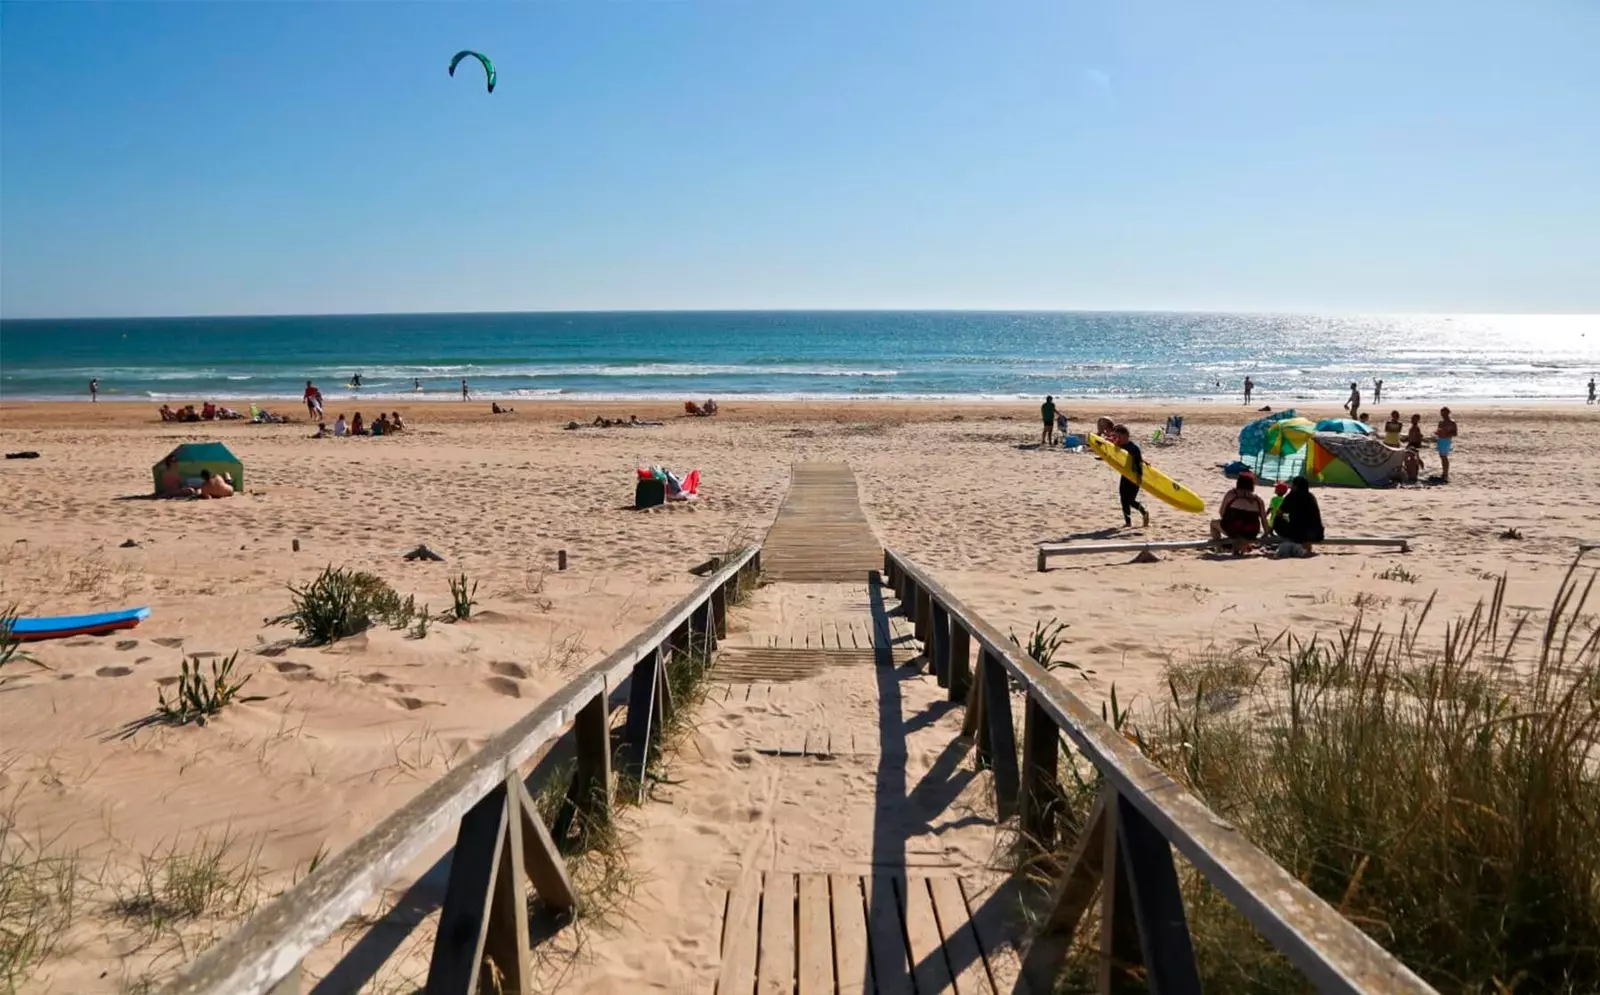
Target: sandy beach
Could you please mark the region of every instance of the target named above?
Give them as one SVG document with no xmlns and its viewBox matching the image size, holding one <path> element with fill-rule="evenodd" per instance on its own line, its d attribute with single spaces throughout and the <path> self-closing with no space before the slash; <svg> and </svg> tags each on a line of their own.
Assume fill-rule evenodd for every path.
<svg viewBox="0 0 1600 995">
<path fill-rule="evenodd" d="M 1391 625 L 1436 593 L 1430 632 L 1489 594 L 1496 575 L 1510 575 L 1509 603 L 1542 612 L 1581 542 L 1600 542 L 1600 409 L 1453 405 L 1461 430 L 1449 486 L 1318 490 L 1329 534 L 1412 536 L 1412 552 L 1330 549 L 1307 561 L 1165 553 L 1158 564 L 1131 564 L 1128 554 L 1065 558 L 1036 573 L 1036 543 L 1111 534 L 1151 540 L 1201 538 L 1206 522 L 1151 501 L 1151 527 L 1122 530 L 1114 475 L 1091 455 L 1038 449 L 1037 406 L 727 402 L 716 419 L 683 418 L 681 405 L 518 403 L 515 414 L 491 416 L 487 404 L 398 404 L 410 428 L 397 438 L 310 439 L 310 425 L 162 424 L 147 404 L 0 404 L 0 449 L 41 454 L 0 464 L 0 604 L 44 616 L 149 605 L 151 617 L 131 632 L 35 643 L 36 664 L 14 663 L 0 677 L 0 807 L 21 831 L 93 866 L 108 893 L 138 874 L 141 860 L 201 838 L 234 840 L 258 865 L 262 894 L 282 890 L 320 854 L 338 850 L 589 662 L 599 659 L 695 584 L 689 569 L 722 550 L 760 539 L 775 517 L 795 461 L 845 461 L 855 470 L 866 515 L 883 542 L 913 557 L 994 624 L 1022 635 L 1050 618 L 1068 622 L 1065 656 L 1093 673 L 1069 686 L 1096 705 L 1110 690 L 1145 707 L 1166 697 L 1164 665 L 1210 647 L 1248 646 L 1288 628 L 1305 637 L 1345 625 L 1358 608 Z M 328 564 L 372 571 L 437 613 L 449 606 L 449 579 L 463 573 L 479 587 L 472 621 L 433 625 L 423 640 L 380 627 L 325 648 L 305 648 L 272 619 L 289 609 L 288 585 L 306 583 Z M 1128 424 L 1141 442 L 1175 409 L 1188 418 L 1181 443 L 1144 447 L 1147 460 L 1213 502 L 1228 486 L 1218 467 L 1235 456 L 1238 430 L 1255 412 L 1233 405 L 1115 407 L 1064 401 L 1076 427 L 1104 413 Z M 24 992 L 115 992 L 176 967 L 194 951 L 147 943 L 87 911 Z M 205 663 L 237 652 L 251 697 L 205 728 L 137 728 L 188 654 Z M 248 490 L 225 501 L 150 501 L 151 466 L 179 442 L 224 441 L 248 468 Z M 701 470 L 702 499 L 691 505 L 632 511 L 635 466 Z M 596 415 L 663 421 L 659 427 L 589 428 Z M 401 554 L 424 542 L 446 562 L 405 562 Z M 1403 405 L 1431 428 L 1437 406 Z M 1334 402 L 1302 414 L 1336 416 Z"/>
</svg>

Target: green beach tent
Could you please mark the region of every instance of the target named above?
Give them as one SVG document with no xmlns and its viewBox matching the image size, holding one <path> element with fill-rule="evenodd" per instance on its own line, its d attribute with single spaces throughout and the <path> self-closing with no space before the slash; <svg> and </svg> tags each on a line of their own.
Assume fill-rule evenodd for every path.
<svg viewBox="0 0 1600 995">
<path fill-rule="evenodd" d="M 244 492 L 244 469 L 242 464 L 223 443 L 216 442 L 181 444 L 152 468 L 156 497 L 169 496 L 184 487 L 199 486 L 201 471 L 209 469 L 213 474 L 226 473 L 231 476 L 235 493 Z"/>
</svg>

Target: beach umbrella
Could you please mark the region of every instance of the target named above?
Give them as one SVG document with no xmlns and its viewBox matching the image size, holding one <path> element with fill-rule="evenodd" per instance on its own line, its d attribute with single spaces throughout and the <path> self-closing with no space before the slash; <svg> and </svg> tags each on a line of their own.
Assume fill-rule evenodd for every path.
<svg viewBox="0 0 1600 995">
<path fill-rule="evenodd" d="M 1315 427 L 1315 431 L 1342 434 L 1370 435 L 1374 432 L 1371 427 L 1362 422 L 1347 418 L 1328 418 L 1318 422 Z"/>
<path fill-rule="evenodd" d="M 1265 433 L 1265 452 L 1269 454 L 1282 455 L 1298 451 L 1311 437 L 1316 430 L 1316 424 L 1305 418 L 1292 418 L 1275 422 L 1268 426 Z"/>
</svg>

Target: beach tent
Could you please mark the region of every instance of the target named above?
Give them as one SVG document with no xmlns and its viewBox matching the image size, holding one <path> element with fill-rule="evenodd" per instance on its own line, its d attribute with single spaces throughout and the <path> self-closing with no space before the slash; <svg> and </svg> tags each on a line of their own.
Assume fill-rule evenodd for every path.
<svg viewBox="0 0 1600 995">
<path fill-rule="evenodd" d="M 1347 418 L 1330 418 L 1319 421 L 1315 426 L 1315 430 L 1319 432 L 1328 432 L 1340 434 L 1359 435 L 1373 435 L 1373 429 L 1368 425 L 1362 422 Z"/>
<path fill-rule="evenodd" d="M 1404 450 L 1387 446 L 1380 440 L 1370 436 L 1319 432 L 1312 438 L 1307 455 L 1308 479 L 1314 483 L 1333 486 L 1372 487 L 1389 486 L 1403 479 Z"/>
<path fill-rule="evenodd" d="M 217 442 L 180 444 L 164 459 L 152 467 L 156 497 L 167 496 L 184 487 L 199 487 L 201 470 L 209 470 L 214 474 L 226 473 L 231 476 L 235 493 L 244 492 L 244 467 L 224 444 Z"/>
<path fill-rule="evenodd" d="M 1296 418 L 1296 413 L 1292 408 L 1251 422 L 1242 429 L 1239 439 L 1239 454 L 1247 459 L 1255 457 L 1266 448 L 1266 431 L 1268 426 L 1277 421 Z"/>
</svg>

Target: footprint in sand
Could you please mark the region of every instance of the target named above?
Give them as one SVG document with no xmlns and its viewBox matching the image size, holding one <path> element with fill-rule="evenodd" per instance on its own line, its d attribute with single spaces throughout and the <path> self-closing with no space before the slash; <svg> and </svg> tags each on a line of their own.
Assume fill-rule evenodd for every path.
<svg viewBox="0 0 1600 995">
<path fill-rule="evenodd" d="M 184 641 L 184 637 L 160 637 L 153 640 L 154 644 L 167 648 L 178 648 L 182 646 Z"/>
<path fill-rule="evenodd" d="M 158 686 L 167 687 L 178 683 L 180 677 L 172 676 L 157 678 L 156 682 Z M 63 675 L 67 676 L 71 675 Z"/>
<path fill-rule="evenodd" d="M 520 687 L 515 681 L 506 677 L 497 677 L 486 678 L 484 682 L 486 687 L 498 694 L 509 697 L 520 698 Z"/>
<path fill-rule="evenodd" d="M 442 702 L 425 700 L 408 696 L 397 696 L 390 699 L 395 704 L 406 711 L 414 711 L 430 706 L 442 706 Z"/>
<path fill-rule="evenodd" d="M 116 650 L 121 651 L 129 651 L 138 647 L 139 643 L 137 639 L 130 639 L 128 640 L 120 640 L 115 645 Z"/>
<path fill-rule="evenodd" d="M 154 658 L 146 656 L 137 658 L 134 662 L 136 666 L 150 661 Z"/>
<path fill-rule="evenodd" d="M 494 673 L 506 677 L 524 679 L 529 676 L 528 669 L 518 663 L 501 661 L 491 663 L 490 668 Z"/>
<path fill-rule="evenodd" d="M 382 672 L 374 672 L 366 674 L 362 674 L 358 678 L 362 683 L 369 684 L 383 684 L 387 683 L 391 680 L 388 675 Z"/>
<path fill-rule="evenodd" d="M 110 678 L 126 676 L 132 673 L 131 667 L 113 666 L 106 666 L 98 669 L 95 673 L 97 677 Z"/>
<path fill-rule="evenodd" d="M 277 661 L 272 664 L 272 668 L 280 674 L 285 675 L 304 674 L 309 676 L 309 672 L 313 669 L 310 665 L 288 661 Z"/>
</svg>

